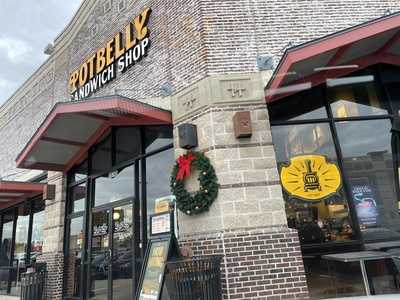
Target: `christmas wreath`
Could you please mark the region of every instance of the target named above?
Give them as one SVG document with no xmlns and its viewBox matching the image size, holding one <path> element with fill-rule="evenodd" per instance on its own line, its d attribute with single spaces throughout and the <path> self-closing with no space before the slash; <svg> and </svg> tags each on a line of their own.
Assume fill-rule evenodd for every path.
<svg viewBox="0 0 400 300">
<path fill-rule="evenodd" d="M 218 180 L 215 171 L 208 158 L 202 152 L 189 152 L 188 154 L 182 155 L 178 158 L 176 164 L 173 169 L 171 177 L 171 189 L 173 194 L 176 198 L 176 205 L 182 212 L 188 215 L 194 215 L 202 212 L 207 211 L 218 195 Z M 198 182 L 199 180 L 200 188 L 197 192 L 193 193 L 188 192 L 185 188 L 185 178 L 190 177 L 191 166 L 192 167 L 199 171 Z"/>
</svg>

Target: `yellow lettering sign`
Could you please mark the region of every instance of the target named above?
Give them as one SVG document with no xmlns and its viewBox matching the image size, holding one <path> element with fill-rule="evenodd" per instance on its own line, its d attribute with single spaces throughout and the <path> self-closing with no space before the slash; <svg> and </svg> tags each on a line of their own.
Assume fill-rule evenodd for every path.
<svg viewBox="0 0 400 300">
<path fill-rule="evenodd" d="M 115 37 L 108 41 L 105 46 L 101 48 L 93 54 L 75 70 L 71 74 L 69 78 L 69 88 L 71 95 L 86 97 L 114 78 L 116 69 L 115 65 L 118 64 L 118 71 L 122 72 L 146 55 L 146 51 L 150 44 L 149 37 L 150 32 L 148 25 L 151 12 L 151 8 L 145 8 L 140 14 L 130 21 L 125 28 L 125 38 L 120 31 Z"/>
</svg>

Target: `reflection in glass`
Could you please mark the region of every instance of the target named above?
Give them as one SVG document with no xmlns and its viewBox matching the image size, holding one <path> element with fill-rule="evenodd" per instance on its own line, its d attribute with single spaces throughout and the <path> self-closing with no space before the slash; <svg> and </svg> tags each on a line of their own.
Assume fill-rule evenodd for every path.
<svg viewBox="0 0 400 300">
<path fill-rule="evenodd" d="M 328 242 L 349 240 L 354 238 L 351 219 L 345 195 L 342 188 L 337 193 L 319 201 L 306 201 L 289 195 L 285 193 L 285 203 L 289 228 L 297 228 L 302 244 L 316 244 Z M 326 156 L 330 163 L 335 163 L 337 159 L 332 137 L 328 123 L 317 123 L 315 124 L 279 126 L 272 126 L 272 132 L 279 169 L 289 164 L 291 158 L 299 155 L 312 154 L 318 154 Z"/>
<path fill-rule="evenodd" d="M 148 126 L 145 131 L 146 151 L 146 152 L 150 152 L 158 149 L 165 146 L 169 145 L 173 143 L 172 136 L 172 128 L 169 126 Z"/>
<path fill-rule="evenodd" d="M 94 149 L 95 149 L 92 155 L 91 173 L 93 174 L 106 171 L 110 169 L 112 166 L 112 143 L 111 141 L 112 139 L 110 134 L 106 139 L 97 145 L 96 145 Z"/>
<path fill-rule="evenodd" d="M 324 299 L 340 297 L 345 297 L 365 295 L 365 290 L 361 273 L 360 264 L 357 262 L 347 263 L 323 260 L 320 256 L 304 256 L 303 259 L 307 282 L 309 289 L 311 299 Z"/>
<path fill-rule="evenodd" d="M 109 234 L 109 211 L 93 212 L 93 222 L 91 232 L 92 236 L 91 249 L 90 280 L 90 291 L 89 295 L 90 299 L 107 299 L 108 291 L 109 267 L 111 258 L 109 249 L 110 245 Z"/>
<path fill-rule="evenodd" d="M 13 211 L 3 215 L 3 223 L 1 239 L 0 250 L 0 267 L 5 267 L 10 265 L 12 241 L 13 227 Z M 0 291 L 7 291 L 9 276 L 9 270 L 2 268 L 0 268 Z"/>
<path fill-rule="evenodd" d="M 44 215 L 44 210 L 36 212 L 33 214 L 32 229 L 31 248 L 30 259 L 36 259 L 42 254 L 43 250 L 43 243 L 44 239 L 43 235 Z"/>
<path fill-rule="evenodd" d="M 375 87 L 374 76 L 370 75 L 362 75 L 360 76 L 355 76 L 336 79 L 331 79 L 331 81 L 327 81 L 327 89 L 328 99 L 330 103 L 334 117 L 339 118 L 362 116 L 387 114 L 388 111 L 385 103 L 379 99 Z"/>
<path fill-rule="evenodd" d="M 20 266 L 25 266 L 26 253 L 27 247 L 28 238 L 29 218 L 29 209 L 24 206 L 20 206 L 18 209 L 17 225 L 16 226 L 15 241 L 14 260 L 17 260 Z"/>
<path fill-rule="evenodd" d="M 118 164 L 136 157 L 141 153 L 141 140 L 140 127 L 122 127 L 116 129 L 116 163 Z"/>
<path fill-rule="evenodd" d="M 113 208 L 113 255 L 112 262 L 113 294 L 113 300 L 128 300 L 133 299 L 132 260 L 133 255 L 132 251 L 133 235 L 133 212 L 132 205 L 121 207 Z"/>
<path fill-rule="evenodd" d="M 77 212 L 84 211 L 85 207 L 86 197 L 86 183 L 83 183 L 83 184 L 73 187 L 71 193 L 72 212 Z"/>
<path fill-rule="evenodd" d="M 286 121 L 314 119 L 327 118 L 327 113 L 323 101 L 323 96 L 322 89 L 318 87 L 306 91 L 289 96 L 284 99 L 274 102 L 268 105 L 269 109 L 270 119 L 273 121 Z M 288 109 L 288 107 L 295 108 L 297 109 Z"/>
<path fill-rule="evenodd" d="M 27 257 L 26 256 L 28 248 L 28 235 L 29 225 L 30 213 L 28 205 L 22 205 L 18 207 L 18 214 L 15 232 L 15 241 L 13 261 L 13 265 L 16 265 L 17 273 L 20 274 L 26 270 Z M 12 294 L 19 294 L 20 288 L 20 280 L 19 276 L 14 277 L 16 278 L 12 278 Z"/>
<path fill-rule="evenodd" d="M 70 174 L 71 182 L 76 182 L 81 180 L 86 179 L 88 172 L 88 163 L 87 158 L 86 160 L 76 167 L 74 169 Z"/>
<path fill-rule="evenodd" d="M 81 281 L 82 256 L 83 244 L 84 240 L 83 229 L 83 217 L 79 217 L 70 220 L 69 231 L 70 231 L 69 242 L 69 248 L 66 266 L 66 276 L 65 293 L 67 297 L 79 297 L 81 289 L 80 287 Z"/>
<path fill-rule="evenodd" d="M 395 183 L 391 145 L 391 124 L 390 120 L 369 120 L 367 121 L 341 122 L 336 124 L 343 155 L 343 166 L 348 177 L 350 192 L 352 196 L 361 230 L 364 234 L 364 238 L 369 240 L 400 237 L 400 218 L 398 212 L 399 206 L 395 188 Z"/>
<path fill-rule="evenodd" d="M 130 166 L 118 172 L 109 173 L 109 177 L 100 177 L 96 179 L 95 184 L 95 206 L 103 205 L 109 203 L 134 197 L 134 166 Z"/>
<path fill-rule="evenodd" d="M 171 169 L 174 164 L 174 149 L 169 149 L 158 154 L 146 158 L 146 162 L 147 188 L 147 206 L 148 216 L 154 214 L 155 206 L 155 202 L 158 198 L 167 196 L 171 195 L 170 186 L 170 175 Z M 148 219 L 148 224 L 150 223 Z"/>
</svg>

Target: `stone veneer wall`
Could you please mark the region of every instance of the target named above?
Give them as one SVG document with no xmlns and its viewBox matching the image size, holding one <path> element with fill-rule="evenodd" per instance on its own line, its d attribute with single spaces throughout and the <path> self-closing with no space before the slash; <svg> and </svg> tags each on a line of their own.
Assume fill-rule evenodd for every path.
<svg viewBox="0 0 400 300">
<path fill-rule="evenodd" d="M 177 128 L 180 124 L 189 123 L 197 125 L 199 145 L 196 150 L 205 152 L 210 159 L 216 171 L 220 186 L 219 195 L 209 211 L 196 216 L 178 215 L 179 233 L 180 244 L 191 247 L 196 255 L 223 254 L 222 274 L 223 294 L 224 299 L 308 299 L 308 292 L 297 232 L 288 228 L 282 192 L 279 179 L 266 106 L 263 93 L 263 83 L 270 74 L 260 72 L 237 75 L 212 76 L 195 84 L 172 98 L 175 133 L 175 151 L 177 156 L 185 151 L 178 147 Z M 252 121 L 253 133 L 250 138 L 235 139 L 232 118 L 238 111 L 250 111 Z M 198 186 L 195 173 L 187 185 L 188 190 L 196 190 Z"/>
</svg>

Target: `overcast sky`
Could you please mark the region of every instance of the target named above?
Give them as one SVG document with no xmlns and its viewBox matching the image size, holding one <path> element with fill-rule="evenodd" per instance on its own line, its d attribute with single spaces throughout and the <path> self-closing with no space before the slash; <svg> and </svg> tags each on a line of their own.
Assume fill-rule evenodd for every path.
<svg viewBox="0 0 400 300">
<path fill-rule="evenodd" d="M 48 43 L 53 42 L 55 38 L 68 23 L 79 6 L 81 0 L 4 0 L 0 0 L 0 105 L 11 96 L 20 85 L 45 61 L 46 57 L 43 53 L 44 48 Z"/>
</svg>

